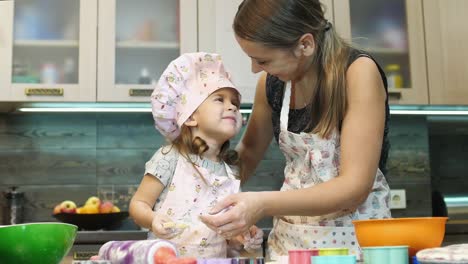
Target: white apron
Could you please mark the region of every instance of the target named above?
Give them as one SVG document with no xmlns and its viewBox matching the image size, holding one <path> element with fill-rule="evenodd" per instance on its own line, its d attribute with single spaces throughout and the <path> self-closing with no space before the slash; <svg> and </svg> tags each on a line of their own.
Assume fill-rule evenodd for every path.
<svg viewBox="0 0 468 264">
<path fill-rule="evenodd" d="M 355 236 L 352 220 L 376 218 L 390 218 L 389 199 L 389 187 L 382 173 L 378 168 L 376 174 L 372 191 L 365 202 L 354 211 L 345 210 L 322 216 L 283 216 L 274 218 L 274 225 L 268 240 L 267 258 L 275 260 L 279 256 L 288 254 L 288 250 L 295 249 L 326 248 L 348 248 L 350 254 L 354 254 L 360 259 L 360 249 Z M 279 136 L 279 146 L 286 159 L 285 178 L 281 191 L 306 188 L 329 180 L 338 176 L 340 163 L 340 142 L 339 133 L 333 132 L 329 139 L 322 138 L 316 134 L 302 132 L 298 134 L 287 131 L 291 89 L 289 82 L 285 92 L 280 119 L 281 130 Z"/>
<path fill-rule="evenodd" d="M 197 168 L 206 180 L 206 184 L 197 172 L 189 162 L 180 154 L 172 181 L 168 187 L 168 193 L 164 201 L 155 210 L 168 215 L 172 220 L 178 224 L 186 224 L 188 227 L 178 236 L 169 241 L 175 243 L 181 256 L 203 258 L 225 258 L 227 246 L 226 239 L 207 227 L 204 223 L 200 221 L 199 216 L 203 214 L 207 214 L 216 203 L 231 194 L 239 192 L 240 185 L 240 181 L 236 179 L 228 165 L 225 165 L 229 177 L 216 175 L 203 167 L 197 166 Z M 149 238 L 157 238 L 150 231 Z"/>
</svg>

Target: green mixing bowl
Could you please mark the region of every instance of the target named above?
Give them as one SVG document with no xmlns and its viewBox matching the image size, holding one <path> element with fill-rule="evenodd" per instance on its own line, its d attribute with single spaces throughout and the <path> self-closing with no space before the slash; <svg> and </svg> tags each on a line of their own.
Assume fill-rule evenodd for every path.
<svg viewBox="0 0 468 264">
<path fill-rule="evenodd" d="M 0 263 L 28 264 L 32 263 L 57 264 L 64 258 L 71 248 L 75 239 L 77 232 L 77 226 L 69 224 L 52 222 L 46 222 L 42 223 L 32 223 L 4 226 L 0 226 Z"/>
</svg>

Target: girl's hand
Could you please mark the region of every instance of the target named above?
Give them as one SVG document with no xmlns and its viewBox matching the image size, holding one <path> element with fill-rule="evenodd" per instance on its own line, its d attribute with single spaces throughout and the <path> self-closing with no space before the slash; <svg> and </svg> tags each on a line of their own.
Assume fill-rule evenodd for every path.
<svg viewBox="0 0 468 264">
<path fill-rule="evenodd" d="M 250 253 L 252 253 L 256 251 L 262 247 L 264 233 L 263 233 L 262 229 L 259 228 L 255 226 L 251 226 L 248 231 L 244 233 L 243 238 L 243 242 L 244 250 Z"/>
<path fill-rule="evenodd" d="M 210 228 L 217 232 L 226 238 L 231 238 L 244 233 L 246 231 L 260 219 L 263 217 L 263 208 L 259 193 L 251 192 L 242 192 L 244 193 L 239 193 L 228 196 L 213 207 L 210 213 L 211 215 L 206 215 L 200 216 L 201 220 Z M 230 208 L 225 212 L 221 213 L 217 215 L 213 215 L 221 211 L 226 208 Z"/>
<path fill-rule="evenodd" d="M 157 237 L 163 239 L 171 239 L 181 233 L 177 232 L 173 227 L 172 223 L 175 223 L 168 216 L 164 214 L 154 213 L 154 216 L 152 221 L 151 230 L 154 234 Z"/>
</svg>

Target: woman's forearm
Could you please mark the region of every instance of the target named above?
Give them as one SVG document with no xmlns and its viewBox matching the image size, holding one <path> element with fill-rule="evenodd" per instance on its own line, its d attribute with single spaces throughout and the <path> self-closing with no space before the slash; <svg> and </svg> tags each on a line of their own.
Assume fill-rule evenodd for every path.
<svg viewBox="0 0 468 264">
<path fill-rule="evenodd" d="M 343 210 L 354 210 L 362 204 L 367 198 L 371 190 L 370 188 L 365 188 L 355 183 L 351 183 L 342 177 L 338 177 L 329 181 L 307 188 L 285 191 L 275 191 L 263 192 L 258 196 L 263 207 L 264 213 L 267 216 L 293 215 L 308 216 L 313 216 L 329 214 Z"/>
</svg>

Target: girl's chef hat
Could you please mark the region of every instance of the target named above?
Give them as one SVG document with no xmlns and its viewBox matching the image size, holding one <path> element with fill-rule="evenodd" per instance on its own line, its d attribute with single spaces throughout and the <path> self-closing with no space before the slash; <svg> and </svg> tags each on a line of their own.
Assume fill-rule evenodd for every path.
<svg viewBox="0 0 468 264">
<path fill-rule="evenodd" d="M 226 71 L 219 54 L 200 52 L 198 53 L 187 53 L 182 55 L 170 63 L 160 78 L 151 96 L 152 110 L 156 128 L 163 135 L 171 141 L 179 136 L 181 127 L 184 123 L 196 110 L 209 95 L 219 89 L 228 87 L 235 89 L 239 92 L 230 79 L 230 75 Z"/>
</svg>

